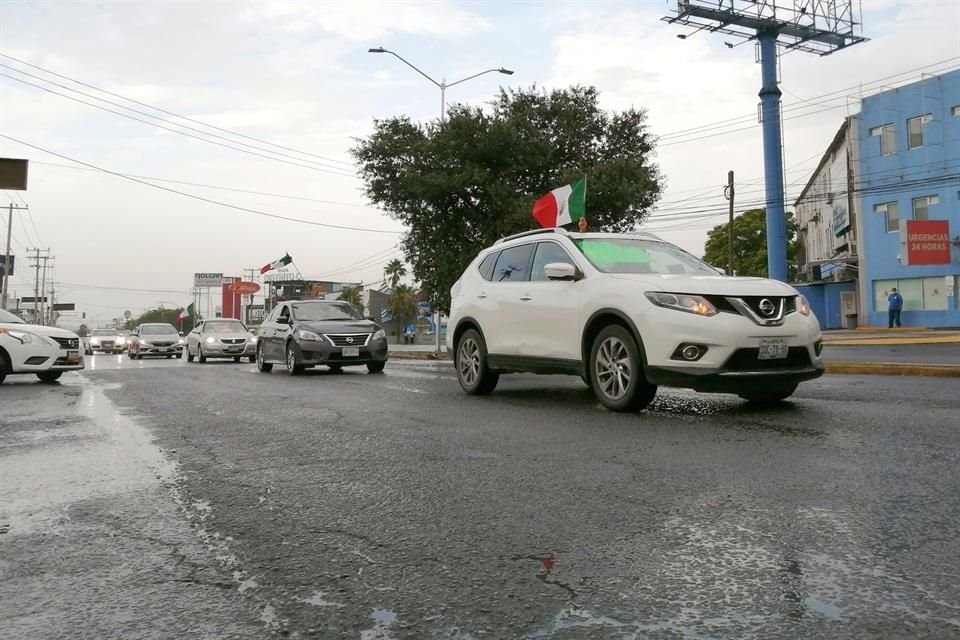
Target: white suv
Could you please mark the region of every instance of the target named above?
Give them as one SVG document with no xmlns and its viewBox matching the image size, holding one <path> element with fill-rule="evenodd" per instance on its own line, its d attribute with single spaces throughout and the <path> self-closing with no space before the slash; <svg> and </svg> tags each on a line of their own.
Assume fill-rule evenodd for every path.
<svg viewBox="0 0 960 640">
<path fill-rule="evenodd" d="M 460 384 L 468 394 L 488 394 L 496 387 L 500 373 L 519 372 L 578 374 L 589 384 L 602 404 L 614 411 L 637 411 L 652 402 L 658 385 L 693 388 L 698 391 L 734 393 L 755 402 L 776 402 L 791 396 L 800 382 L 823 374 L 821 331 L 806 299 L 786 283 L 762 278 L 730 277 L 650 233 L 568 233 L 561 229 L 541 229 L 511 236 L 482 251 L 453 286 L 447 348 L 453 354 Z"/>
</svg>

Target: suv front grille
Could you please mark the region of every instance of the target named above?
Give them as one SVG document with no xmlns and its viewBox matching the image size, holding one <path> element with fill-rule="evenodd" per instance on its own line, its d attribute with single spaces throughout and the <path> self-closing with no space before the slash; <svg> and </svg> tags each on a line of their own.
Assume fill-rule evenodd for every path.
<svg viewBox="0 0 960 640">
<path fill-rule="evenodd" d="M 731 371 L 748 371 L 794 369 L 804 369 L 811 366 L 809 354 L 805 347 L 789 347 L 787 358 L 767 360 L 759 360 L 759 348 L 741 348 L 734 352 L 725 364 L 724 369 Z"/>
<path fill-rule="evenodd" d="M 67 349 L 79 349 L 79 338 L 71 338 L 53 337 L 52 339 L 58 343 L 62 348 Z"/>
<path fill-rule="evenodd" d="M 367 333 L 363 333 L 361 334 L 325 334 L 325 336 L 335 347 L 366 346 L 368 340 L 371 334 Z"/>
</svg>

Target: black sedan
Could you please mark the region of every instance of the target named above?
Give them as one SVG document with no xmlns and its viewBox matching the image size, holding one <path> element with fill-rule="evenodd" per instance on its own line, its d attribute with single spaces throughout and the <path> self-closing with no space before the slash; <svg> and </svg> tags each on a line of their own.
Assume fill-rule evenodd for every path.
<svg viewBox="0 0 960 640">
<path fill-rule="evenodd" d="M 262 372 L 270 372 L 275 364 L 285 365 L 290 376 L 300 374 L 305 369 L 323 365 L 337 372 L 346 366 L 365 365 L 370 373 L 377 373 L 383 370 L 388 358 L 386 335 L 382 328 L 370 319 L 365 319 L 353 305 L 337 301 L 287 301 L 277 305 L 259 329 L 256 352 L 257 367 Z"/>
</svg>

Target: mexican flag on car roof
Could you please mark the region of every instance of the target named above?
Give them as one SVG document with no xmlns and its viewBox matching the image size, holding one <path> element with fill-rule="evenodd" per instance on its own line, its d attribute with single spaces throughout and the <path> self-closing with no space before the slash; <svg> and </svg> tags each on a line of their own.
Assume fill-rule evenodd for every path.
<svg viewBox="0 0 960 640">
<path fill-rule="evenodd" d="M 544 228 L 557 227 L 576 222 L 585 216 L 585 203 L 586 179 L 585 177 L 573 183 L 553 190 L 545 196 L 537 200 L 534 205 L 532 215 Z"/>
</svg>

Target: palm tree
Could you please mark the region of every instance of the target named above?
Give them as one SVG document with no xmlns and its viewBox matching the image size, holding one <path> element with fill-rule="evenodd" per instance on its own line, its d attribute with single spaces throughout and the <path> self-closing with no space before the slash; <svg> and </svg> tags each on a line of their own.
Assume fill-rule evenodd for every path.
<svg viewBox="0 0 960 640">
<path fill-rule="evenodd" d="M 363 308 L 362 295 L 359 287 L 355 287 L 345 286 L 340 293 L 339 300 L 346 302 L 358 308 L 362 312 Z"/>
<path fill-rule="evenodd" d="M 401 328 L 405 327 L 416 319 L 417 315 L 417 295 L 413 288 L 407 285 L 396 285 L 387 300 L 386 305 L 387 313 L 398 320 Z"/>
<path fill-rule="evenodd" d="M 391 288 L 395 288 L 398 286 L 400 279 L 407 275 L 407 270 L 403 262 L 395 258 L 388 263 L 384 269 L 385 280 L 390 283 Z"/>
</svg>

